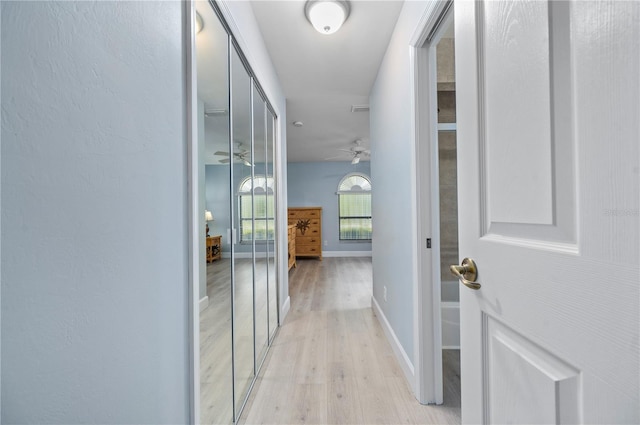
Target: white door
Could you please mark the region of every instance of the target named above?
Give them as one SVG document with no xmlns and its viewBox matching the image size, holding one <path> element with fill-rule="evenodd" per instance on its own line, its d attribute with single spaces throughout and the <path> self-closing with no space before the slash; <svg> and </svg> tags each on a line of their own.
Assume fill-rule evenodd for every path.
<svg viewBox="0 0 640 425">
<path fill-rule="evenodd" d="M 477 261 L 479 291 L 461 286 L 462 419 L 464 423 L 521 424 L 564 423 L 640 423 L 639 319 L 640 285 L 639 257 L 640 33 L 640 2 L 455 1 L 460 255 Z"/>
</svg>

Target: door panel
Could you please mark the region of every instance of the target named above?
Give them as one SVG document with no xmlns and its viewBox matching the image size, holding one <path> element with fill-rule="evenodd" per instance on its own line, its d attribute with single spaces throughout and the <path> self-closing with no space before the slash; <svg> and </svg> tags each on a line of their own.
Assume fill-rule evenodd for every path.
<svg viewBox="0 0 640 425">
<path fill-rule="evenodd" d="M 520 239 L 545 241 L 548 248 L 563 243 L 562 249 L 575 249 L 575 147 L 571 123 L 571 88 L 569 56 L 569 2 L 555 2 L 549 5 L 544 2 L 489 2 L 479 4 L 477 9 L 479 72 L 479 81 L 482 170 L 480 190 L 483 194 L 484 234 Z M 504 78 L 513 74 L 518 78 Z"/>
<path fill-rule="evenodd" d="M 234 393 L 236 419 L 239 417 L 255 375 L 254 296 L 254 282 L 253 251 L 250 238 L 254 231 L 251 216 L 251 196 L 242 196 L 238 190 L 240 184 L 252 175 L 252 117 L 251 94 L 252 86 L 251 79 L 237 51 L 234 47 L 231 51 L 231 80 L 232 148 L 230 157 L 232 173 L 232 207 L 233 227 L 231 231 L 233 278 L 233 339 Z"/>
<path fill-rule="evenodd" d="M 277 254 L 275 248 L 276 229 L 275 228 L 275 215 L 276 207 L 275 203 L 276 195 L 276 185 L 272 183 L 271 187 L 267 187 L 268 206 L 267 211 L 267 233 L 268 237 L 267 244 L 268 272 L 268 301 L 269 333 L 270 341 L 273 338 L 278 327 L 278 298 L 277 287 L 276 258 Z M 271 111 L 267 110 L 267 125 L 266 164 L 266 168 L 265 175 L 272 177 L 276 181 L 274 166 L 275 119 Z"/>
<path fill-rule="evenodd" d="M 267 351 L 269 338 L 268 307 L 268 286 L 267 217 L 267 206 L 268 202 L 266 176 L 266 104 L 254 85 L 252 90 L 253 106 L 253 126 L 254 130 L 253 147 L 254 164 L 252 168 L 253 172 L 252 197 L 253 205 L 254 231 L 252 239 L 255 254 L 254 259 L 254 302 L 256 361 L 256 365 L 260 365 Z"/>
<path fill-rule="evenodd" d="M 640 128 L 639 77 L 640 5 L 636 2 L 490 2 L 455 2 L 460 256 L 476 260 L 481 288 L 476 291 L 460 286 L 461 314 L 462 422 L 467 423 L 639 423 L 640 248 L 640 189 L 638 167 Z"/>
<path fill-rule="evenodd" d="M 485 344 L 487 348 L 487 355 L 485 359 L 485 369 L 487 385 L 487 422 L 493 424 L 514 423 L 518 424 L 531 423 L 539 424 L 556 423 L 556 419 L 560 419 L 559 423 L 581 423 L 580 404 L 582 393 L 579 370 L 565 363 L 549 352 L 533 343 L 514 330 L 510 329 L 490 316 L 484 315 Z"/>
<path fill-rule="evenodd" d="M 549 16 L 546 2 L 537 1 L 521 4 L 517 2 L 488 2 L 479 7 L 479 26 L 484 29 L 479 49 L 484 55 L 484 99 L 488 185 L 488 207 L 491 221 L 511 223 L 553 224 L 552 167 L 552 153 L 550 103 Z M 520 78 L 505 80 L 499 76 L 506 74 L 520 75 Z M 520 159 L 512 161 L 504 161 L 507 156 Z M 520 84 L 524 80 L 528 84 Z"/>
</svg>

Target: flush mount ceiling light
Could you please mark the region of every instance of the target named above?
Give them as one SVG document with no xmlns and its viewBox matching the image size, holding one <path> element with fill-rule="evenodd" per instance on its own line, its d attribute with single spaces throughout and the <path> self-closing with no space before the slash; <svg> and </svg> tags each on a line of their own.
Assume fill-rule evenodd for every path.
<svg viewBox="0 0 640 425">
<path fill-rule="evenodd" d="M 203 22 L 202 18 L 198 12 L 196 12 L 196 19 L 195 23 L 196 29 L 196 34 L 200 33 L 202 30 L 204 26 L 204 22 Z"/>
<path fill-rule="evenodd" d="M 348 17 L 350 10 L 349 3 L 345 0 L 308 0 L 305 6 L 305 14 L 307 18 L 317 31 L 325 35 L 336 33 Z"/>
</svg>

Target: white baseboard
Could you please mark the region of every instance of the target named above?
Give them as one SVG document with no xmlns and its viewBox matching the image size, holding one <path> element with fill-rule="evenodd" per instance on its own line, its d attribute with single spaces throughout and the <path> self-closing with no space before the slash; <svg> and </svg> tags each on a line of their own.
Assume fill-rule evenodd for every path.
<svg viewBox="0 0 640 425">
<path fill-rule="evenodd" d="M 199 311 L 201 312 L 208 307 L 209 302 L 208 297 L 209 296 L 205 296 L 199 300 Z"/>
<path fill-rule="evenodd" d="M 290 297 L 288 296 L 283 305 L 281 310 L 280 323 L 281 325 L 283 322 L 287 315 L 290 310 Z"/>
<path fill-rule="evenodd" d="M 409 384 L 415 394 L 415 371 L 413 363 L 400 343 L 395 333 L 391 327 L 387 319 L 375 298 L 372 296 L 371 301 L 372 307 L 377 318 L 382 327 L 389 342 Z"/>
<path fill-rule="evenodd" d="M 371 257 L 373 252 L 369 251 L 323 251 L 322 256 L 325 257 Z"/>
</svg>

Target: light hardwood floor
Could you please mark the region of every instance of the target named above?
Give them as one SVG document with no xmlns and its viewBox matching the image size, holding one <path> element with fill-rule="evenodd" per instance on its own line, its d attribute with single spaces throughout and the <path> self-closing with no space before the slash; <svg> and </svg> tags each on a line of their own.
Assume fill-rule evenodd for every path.
<svg viewBox="0 0 640 425">
<path fill-rule="evenodd" d="M 326 258 L 322 261 L 299 259 L 297 268 L 290 270 L 290 287 L 291 309 L 272 346 L 240 422 L 250 424 L 460 424 L 459 384 L 459 352 L 451 350 L 445 351 L 445 404 L 441 406 L 422 406 L 413 397 L 381 327 L 371 308 L 371 262 L 369 258 Z"/>
</svg>

